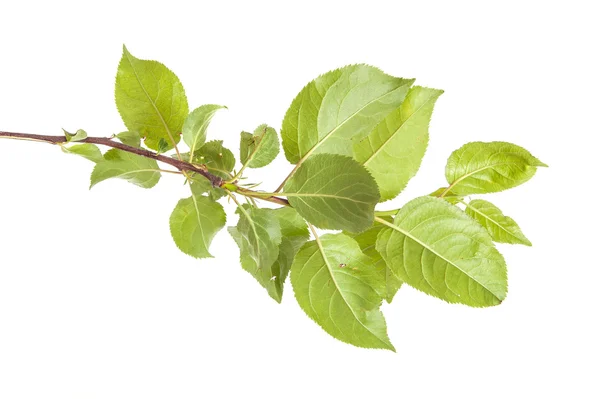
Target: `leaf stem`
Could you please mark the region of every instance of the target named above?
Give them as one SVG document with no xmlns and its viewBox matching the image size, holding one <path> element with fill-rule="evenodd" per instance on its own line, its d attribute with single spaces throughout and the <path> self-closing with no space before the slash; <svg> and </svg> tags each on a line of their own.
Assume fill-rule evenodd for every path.
<svg viewBox="0 0 600 399">
<path fill-rule="evenodd" d="M 394 216 L 398 213 L 400 209 L 392 209 L 394 210 L 378 211 L 376 209 L 375 214 L 377 216 Z"/>
</svg>

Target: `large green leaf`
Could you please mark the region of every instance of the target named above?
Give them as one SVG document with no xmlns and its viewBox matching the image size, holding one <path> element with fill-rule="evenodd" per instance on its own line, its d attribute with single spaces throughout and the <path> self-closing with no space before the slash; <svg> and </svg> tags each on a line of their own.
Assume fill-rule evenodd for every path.
<svg viewBox="0 0 600 399">
<path fill-rule="evenodd" d="M 100 162 L 104 159 L 100 150 L 96 145 L 88 143 L 83 143 L 81 144 L 76 144 L 68 146 L 61 146 L 63 152 L 78 155 L 83 157 L 95 163 Z"/>
<path fill-rule="evenodd" d="M 377 223 L 375 225 L 361 233 L 354 235 L 348 233 L 359 245 L 364 254 L 371 258 L 371 261 L 377 271 L 385 282 L 384 291 L 380 292 L 380 294 L 388 303 L 392 302 L 393 298 L 402 284 L 402 282 L 390 269 L 376 248 L 377 237 L 380 231 L 386 228 L 383 224 Z M 391 223 L 392 218 L 383 218 Z"/>
<path fill-rule="evenodd" d="M 382 201 L 394 198 L 405 188 L 409 180 L 415 175 L 419 168 L 427 147 L 429 135 L 428 128 L 435 102 L 444 91 L 417 86 L 411 88 L 402 104 L 375 127 L 373 131 L 361 141 L 354 144 L 354 158 L 371 172 L 379 187 Z"/>
<path fill-rule="evenodd" d="M 279 302 L 281 301 L 282 287 L 283 281 L 280 280 L 280 268 L 277 260 L 279 256 L 279 246 L 282 241 L 282 234 L 279 219 L 272 210 L 255 208 L 245 205 L 238 208 L 239 220 L 236 227 L 228 227 L 228 230 L 240 249 L 240 260 L 243 269 L 249 272 L 267 291 L 272 298 Z"/>
<path fill-rule="evenodd" d="M 121 178 L 141 187 L 146 188 L 151 188 L 157 184 L 161 175 L 159 167 L 156 160 L 116 149 L 111 149 L 104 154 L 104 159 L 96 164 L 91 175 L 91 183 L 90 188 L 100 182 L 110 178 Z"/>
<path fill-rule="evenodd" d="M 184 142 L 188 145 L 191 153 L 193 153 L 205 143 L 206 139 L 208 126 L 216 111 L 226 108 L 225 106 L 210 104 L 204 105 L 197 108 L 190 113 L 185 120 L 182 129 L 182 134 Z"/>
<path fill-rule="evenodd" d="M 393 224 L 383 221 L 387 228 L 380 232 L 377 241 L 377 249 L 393 272 L 406 283 L 424 292 L 452 303 L 462 303 L 470 306 L 481 307 L 497 305 L 506 297 L 507 281 L 506 266 L 502 255 L 496 250 L 490 237 L 482 226 L 456 207 L 439 198 L 421 197 L 408 202 L 395 216 Z"/>
<path fill-rule="evenodd" d="M 309 158 L 287 182 L 284 188 L 284 192 L 292 206 L 297 210 L 299 214 L 312 224 L 322 229 L 346 230 L 353 233 L 361 232 L 373 224 L 374 208 L 379 199 L 378 189 L 375 181 L 365 168 L 349 157 L 331 154 L 319 154 Z"/>
<path fill-rule="evenodd" d="M 466 144 L 452 153 L 448 160 L 446 168 L 446 177 L 451 189 L 454 194 L 459 195 L 479 194 L 496 192 L 518 186 L 532 178 L 538 167 L 545 167 L 546 165 L 523 148 L 507 142 L 472 142 Z"/>
<path fill-rule="evenodd" d="M 179 200 L 170 217 L 170 228 L 171 234 L 178 248 L 184 253 L 196 258 L 202 258 L 213 257 L 209 252 L 209 247 L 216 233 L 223 228 L 226 222 L 226 216 L 222 206 L 218 203 L 205 196 L 193 195 L 191 197 Z"/>
<path fill-rule="evenodd" d="M 314 153 L 331 153 L 352 156 L 352 138 L 362 139 L 389 113 L 400 105 L 414 80 L 397 78 L 386 74 L 374 67 L 362 65 L 351 65 L 332 71 L 320 76 L 305 86 L 293 101 L 285 116 L 281 131 L 284 151 L 287 159 L 294 164 Z"/>
<path fill-rule="evenodd" d="M 149 148 L 157 150 L 160 139 L 163 138 L 172 148 L 173 142 L 179 142 L 181 130 L 185 119 L 188 114 L 188 103 L 183 87 L 176 75 L 161 63 L 154 61 L 142 60 L 131 55 L 124 45 L 123 55 L 119 64 L 117 74 L 115 86 L 115 99 L 118 110 L 127 128 L 131 131 L 137 131 L 145 139 L 145 143 Z"/>
<path fill-rule="evenodd" d="M 485 227 L 494 241 L 502 243 L 521 244 L 531 246 L 531 242 L 527 239 L 515 221 L 511 218 L 504 215 L 500 209 L 488 201 L 479 199 L 468 202 L 466 209 L 466 213 L 472 217 Z"/>
<path fill-rule="evenodd" d="M 379 293 L 385 289 L 385 283 L 380 277 L 372 263 L 372 259 L 363 254 L 356 241 L 344 234 L 327 234 L 303 245 L 294 260 L 291 273 L 291 281 L 297 301 L 305 313 L 333 337 L 356 346 L 370 348 L 394 349 L 388 338 L 384 316 L 379 309 L 382 299 Z"/>
<path fill-rule="evenodd" d="M 247 164 L 251 168 L 258 168 L 266 166 L 275 159 L 279 152 L 279 142 L 275 129 L 264 124 L 256 128 L 253 134 L 242 132 L 240 139 L 240 159 L 243 164 Z"/>
</svg>

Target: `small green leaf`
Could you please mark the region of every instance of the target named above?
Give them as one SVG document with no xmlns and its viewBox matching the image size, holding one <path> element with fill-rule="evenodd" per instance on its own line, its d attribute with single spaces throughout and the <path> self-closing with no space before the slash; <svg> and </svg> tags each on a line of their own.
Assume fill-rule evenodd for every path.
<svg viewBox="0 0 600 399">
<path fill-rule="evenodd" d="M 393 298 L 403 283 L 390 269 L 376 248 L 376 243 L 379 232 L 385 228 L 383 224 L 376 223 L 375 225 L 361 233 L 354 235 L 350 233 L 345 233 L 354 239 L 359 245 L 363 253 L 369 257 L 374 267 L 380 275 L 380 278 L 385 281 L 385 285 L 384 289 L 380 294 L 388 303 L 392 302 Z M 394 220 L 390 217 L 383 218 L 389 222 Z"/>
<path fill-rule="evenodd" d="M 243 164 L 247 164 L 251 168 L 258 168 L 266 166 L 275 159 L 279 152 L 279 143 L 276 130 L 264 124 L 255 129 L 254 134 L 242 132 L 240 140 L 240 159 Z"/>
<path fill-rule="evenodd" d="M 69 146 L 61 146 L 62 151 L 66 153 L 74 154 L 79 155 L 95 163 L 103 161 L 103 157 L 101 152 L 97 146 L 93 144 L 87 143 L 77 144 Z"/>
<path fill-rule="evenodd" d="M 279 219 L 272 210 L 255 208 L 248 206 L 243 206 L 237 209 L 240 216 L 236 227 L 230 226 L 228 230 L 240 249 L 240 260 L 243 269 L 249 272 L 268 292 L 271 297 L 277 301 L 281 301 L 282 282 L 278 280 L 280 276 L 280 268 L 277 261 L 279 254 L 279 246 L 282 241 L 281 229 Z"/>
<path fill-rule="evenodd" d="M 351 238 L 343 234 L 327 234 L 303 245 L 293 261 L 291 273 L 291 281 L 297 301 L 304 312 L 328 333 L 339 340 L 359 347 L 395 350 L 389 340 L 384 316 L 379 309 L 382 299 L 379 293 L 386 288 L 372 263 L 372 259 L 362 253 L 358 244 Z"/>
<path fill-rule="evenodd" d="M 181 130 L 185 119 L 188 114 L 188 102 L 182 84 L 174 73 L 159 62 L 139 59 L 130 54 L 128 50 L 123 45 L 123 55 L 119 64 L 117 74 L 115 86 L 115 98 L 117 107 L 125 125 L 129 131 L 137 131 L 145 140 L 145 144 L 153 150 L 157 150 L 160 138 L 164 138 L 172 149 L 173 143 L 179 143 Z"/>
<path fill-rule="evenodd" d="M 295 164 L 314 153 L 331 153 L 352 156 L 352 138 L 359 140 L 366 136 L 384 117 L 400 105 L 414 80 L 397 78 L 386 74 L 374 67 L 362 64 L 348 66 L 334 70 L 320 76 L 306 85 L 293 101 L 285 116 L 281 131 L 283 148 L 288 161 Z"/>
<path fill-rule="evenodd" d="M 150 188 L 156 185 L 160 178 L 160 170 L 156 161 L 152 159 L 120 150 L 116 149 L 111 149 L 104 154 L 104 159 L 96 164 L 91 175 L 91 183 L 90 188 L 102 181 L 111 178 L 121 178 L 141 187 L 146 188 Z"/>
<path fill-rule="evenodd" d="M 117 133 L 115 137 L 120 140 L 123 144 L 138 148 L 141 146 L 141 139 L 138 133 L 133 131 L 126 131 L 118 134 Z"/>
<path fill-rule="evenodd" d="M 206 142 L 207 130 L 208 126 L 215 113 L 220 109 L 225 109 L 228 107 L 212 104 L 206 104 L 208 105 L 203 105 L 197 108 L 190 113 L 185 120 L 182 130 L 183 141 L 188 145 L 191 153 L 193 153 L 201 147 Z"/>
<path fill-rule="evenodd" d="M 392 271 L 403 281 L 419 290 L 452 303 L 460 303 L 475 307 L 483 307 L 497 305 L 505 299 L 507 288 L 507 276 L 506 265 L 502 256 L 495 248 L 490 237 L 484 228 L 458 208 L 438 198 L 428 197 L 421 197 L 408 202 L 395 216 L 393 224 L 383 221 L 386 228 L 379 233 L 376 247 Z"/>
<path fill-rule="evenodd" d="M 193 161 L 195 163 L 206 165 L 208 171 L 224 179 L 230 178 L 234 167 L 235 167 L 235 158 L 232 152 L 223 146 L 223 140 L 213 140 L 203 145 L 199 150 L 194 152 Z"/>
<path fill-rule="evenodd" d="M 222 206 L 218 203 L 204 196 L 192 195 L 191 197 L 179 200 L 170 217 L 170 226 L 171 234 L 178 248 L 186 254 L 196 258 L 202 258 L 213 257 L 209 252 L 209 247 L 216 233 L 223 228 L 226 222 L 226 216 Z"/>
<path fill-rule="evenodd" d="M 282 239 L 279 249 L 279 254 L 275 263 L 272 267 L 274 274 L 275 289 L 276 290 L 274 298 L 280 303 L 284 284 L 291 267 L 294 258 L 297 252 L 308 239 L 309 235 L 307 226 L 304 220 L 293 208 L 287 207 L 282 207 L 272 211 L 278 219 L 280 224 Z"/>
<path fill-rule="evenodd" d="M 208 193 L 209 198 L 216 201 L 226 195 L 226 191 L 218 187 L 214 187 L 210 181 L 203 176 L 195 173 L 190 173 L 191 180 L 190 185 L 191 190 L 194 195 L 200 195 Z"/>
<path fill-rule="evenodd" d="M 87 134 L 84 130 L 80 129 L 75 132 L 77 133 L 70 133 L 63 129 L 64 135 L 65 133 L 65 138 L 67 142 L 74 142 L 83 140 L 87 138 Z"/>
<path fill-rule="evenodd" d="M 444 193 L 444 197 L 441 198 L 443 199 L 451 204 L 455 205 L 456 204 L 463 200 L 464 197 L 455 195 L 454 193 L 450 191 L 446 192 L 447 188 L 446 187 L 442 187 L 429 194 L 429 196 L 435 197 L 439 197 Z"/>
<path fill-rule="evenodd" d="M 436 100 L 444 91 L 416 86 L 411 88 L 402 104 L 375 127 L 373 131 L 361 141 L 354 144 L 354 158 L 371 172 L 379 187 L 382 202 L 396 197 L 405 188 L 409 180 L 417 173 L 426 150 L 429 138 L 428 127 Z"/>
<path fill-rule="evenodd" d="M 160 138 L 158 145 L 157 153 L 160 154 L 164 153 L 169 150 L 169 145 L 165 139 L 164 138 Z"/>
<path fill-rule="evenodd" d="M 374 208 L 379 199 L 378 189 L 375 181 L 365 168 L 349 157 L 331 154 L 319 154 L 309 158 L 286 183 L 283 195 L 287 196 L 290 203 L 302 217 L 319 228 L 328 229 L 344 230 L 354 233 L 362 232 L 373 224 Z"/>
<path fill-rule="evenodd" d="M 543 167 L 547 166 L 523 148 L 507 142 L 471 142 L 454 151 L 449 158 L 446 167 L 446 177 L 452 192 L 458 195 L 480 194 L 497 192 L 514 187 L 524 183 L 533 177 L 538 167 Z"/>
<path fill-rule="evenodd" d="M 466 213 L 484 226 L 491 236 L 493 240 L 500 243 L 519 244 L 530 246 L 532 245 L 522 232 L 520 228 L 512 218 L 504 215 L 500 209 L 488 201 L 477 199 L 469 202 L 466 206 Z"/>
</svg>

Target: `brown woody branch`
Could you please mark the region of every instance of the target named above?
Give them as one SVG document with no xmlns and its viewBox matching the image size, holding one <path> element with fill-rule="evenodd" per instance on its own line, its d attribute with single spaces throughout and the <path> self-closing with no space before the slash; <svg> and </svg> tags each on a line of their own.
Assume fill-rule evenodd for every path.
<svg viewBox="0 0 600 399">
<path fill-rule="evenodd" d="M 107 146 L 156 160 L 170 165 L 181 171 L 188 171 L 200 174 L 210 181 L 214 187 L 222 187 L 225 183 L 222 178 L 211 173 L 203 166 L 197 166 L 191 163 L 159 154 L 145 149 L 134 147 L 115 141 L 110 138 L 94 137 L 88 137 L 76 143 L 88 143 Z M 67 143 L 66 136 L 61 136 L 43 135 L 0 131 L 0 137 L 38 141 L 53 144 L 58 144 Z M 283 205 L 289 206 L 289 202 L 283 198 L 273 196 L 261 199 Z M 249 192 L 249 190 L 243 190 Z"/>
</svg>

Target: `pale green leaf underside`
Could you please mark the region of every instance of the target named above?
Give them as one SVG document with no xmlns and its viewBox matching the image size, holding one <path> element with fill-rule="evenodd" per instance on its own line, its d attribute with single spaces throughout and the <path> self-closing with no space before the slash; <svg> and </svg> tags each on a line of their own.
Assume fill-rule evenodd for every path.
<svg viewBox="0 0 600 399">
<path fill-rule="evenodd" d="M 240 261 L 243 269 L 249 272 L 267 291 L 272 298 L 279 302 L 281 301 L 282 287 L 283 283 L 280 279 L 280 269 L 277 261 L 279 254 L 279 246 L 282 241 L 282 234 L 279 219 L 273 210 L 254 208 L 246 205 L 238 209 L 239 219 L 237 226 L 228 227 L 228 230 L 240 249 Z"/>
<path fill-rule="evenodd" d="M 339 155 L 329 154 L 318 154 L 309 158 L 288 181 L 284 187 L 284 192 L 293 207 L 309 222 L 320 228 L 326 229 L 345 230 L 354 233 L 360 232 L 371 226 L 373 222 L 374 208 L 379 199 L 379 195 L 377 185 L 366 169 L 351 158 Z"/>
<path fill-rule="evenodd" d="M 446 191 L 447 189 L 446 187 L 442 187 L 429 194 L 429 196 L 436 197 L 441 197 L 439 196 L 443 194 L 445 195 L 441 198 L 450 203 L 454 205 L 462 201 L 463 197 L 462 196 L 458 196 L 452 192 L 450 191 Z"/>
<path fill-rule="evenodd" d="M 240 139 L 240 159 L 243 165 L 247 163 L 249 168 L 260 168 L 266 166 L 275 159 L 279 152 L 279 144 L 277 132 L 272 128 L 264 124 L 256 128 L 253 134 L 242 132 Z"/>
<path fill-rule="evenodd" d="M 193 153 L 205 143 L 207 135 L 207 129 L 216 111 L 226 108 L 225 106 L 211 104 L 207 104 L 199 107 L 192 111 L 185 119 L 182 129 L 182 133 L 183 139 L 189 148 L 191 153 Z"/>
<path fill-rule="evenodd" d="M 380 232 L 377 241 L 377 248 L 390 268 L 400 279 L 417 289 L 452 303 L 462 303 L 470 306 L 481 307 L 497 305 L 505 298 L 507 289 L 506 265 L 502 256 L 495 248 L 490 237 L 484 228 L 458 208 L 438 198 L 421 197 L 408 202 L 395 216 L 393 225 L 389 226 Z"/>
<path fill-rule="evenodd" d="M 446 168 L 446 178 L 454 194 L 459 195 L 480 194 L 497 192 L 514 187 L 526 182 L 533 177 L 538 167 L 545 167 L 546 165 L 523 148 L 507 142 L 472 142 L 466 144 L 452 153 L 448 160 Z"/>
<path fill-rule="evenodd" d="M 358 243 L 363 253 L 370 258 L 375 270 L 385 282 L 385 289 L 380 294 L 388 303 L 392 302 L 393 298 L 403 283 L 390 269 L 376 248 L 376 243 L 379 232 L 386 227 L 380 223 L 376 223 L 375 225 L 361 233 L 354 235 L 347 233 L 349 235 Z M 391 217 L 385 219 L 390 222 L 393 221 Z"/>
<path fill-rule="evenodd" d="M 188 114 L 188 105 L 183 86 L 175 74 L 162 64 L 158 62 L 139 59 L 131 55 L 127 49 L 123 46 L 123 55 L 118 68 L 115 86 L 115 99 L 118 110 L 128 130 L 139 132 L 141 136 L 145 138 L 145 143 L 149 148 L 157 150 L 159 141 L 162 137 L 172 148 L 173 142 L 179 142 L 181 130 L 185 119 Z"/>
<path fill-rule="evenodd" d="M 428 128 L 435 102 L 444 91 L 416 86 L 411 88 L 401 105 L 393 111 L 370 132 L 368 136 L 359 142 L 355 142 L 353 150 L 355 159 L 369 170 L 378 184 L 382 202 L 396 197 L 405 188 L 409 180 L 417 173 L 428 144 Z"/>
<path fill-rule="evenodd" d="M 104 159 L 96 164 L 92 172 L 90 188 L 100 182 L 110 178 L 121 178 L 141 187 L 146 188 L 150 188 L 156 185 L 160 178 L 160 170 L 156 160 L 116 149 L 111 149 L 104 154 Z"/>
<path fill-rule="evenodd" d="M 511 218 L 504 215 L 500 209 L 488 201 L 478 199 L 468 202 L 466 209 L 466 213 L 484 226 L 494 241 L 502 243 L 521 244 L 531 246 L 531 242 L 527 239 L 515 221 Z"/>
<path fill-rule="evenodd" d="M 382 299 L 379 293 L 384 289 L 384 281 L 377 278 L 371 259 L 362 253 L 356 241 L 344 234 L 327 234 L 314 241 L 304 244 L 294 259 L 291 274 L 291 281 L 297 301 L 306 314 L 332 336 L 344 342 L 361 347 L 395 350 L 388 338 L 384 316 L 379 309 Z"/>
<path fill-rule="evenodd" d="M 305 86 L 293 101 L 284 118 L 281 131 L 284 151 L 287 159 L 294 164 L 313 153 L 331 153 L 352 156 L 352 138 L 361 139 L 365 136 L 390 112 L 400 105 L 414 80 L 397 78 L 388 75 L 374 67 L 362 64 L 348 66 L 334 70 L 320 76 Z"/>
<path fill-rule="evenodd" d="M 66 153 L 75 154 L 83 157 L 95 163 L 100 162 L 104 159 L 100 150 L 96 145 L 88 143 L 84 143 L 80 144 L 76 144 L 69 146 L 61 146 L 62 150 Z"/>
<path fill-rule="evenodd" d="M 209 251 L 209 247 L 216 233 L 223 228 L 226 222 L 226 216 L 223 207 L 218 203 L 204 196 L 192 195 L 191 197 L 179 200 L 170 217 L 170 230 L 174 241 L 179 249 L 186 254 L 196 258 L 205 258 L 212 257 Z"/>
</svg>

